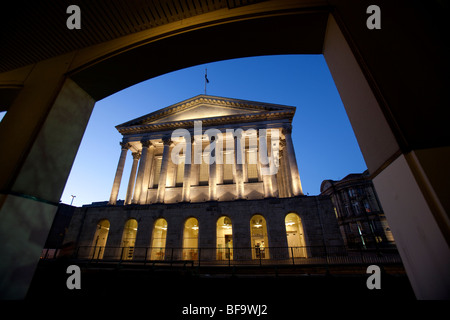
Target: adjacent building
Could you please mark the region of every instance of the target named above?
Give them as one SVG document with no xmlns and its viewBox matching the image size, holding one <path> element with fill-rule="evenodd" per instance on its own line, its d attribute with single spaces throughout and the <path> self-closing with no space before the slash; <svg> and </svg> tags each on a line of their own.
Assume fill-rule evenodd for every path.
<svg viewBox="0 0 450 320">
<path fill-rule="evenodd" d="M 330 196 L 334 206 L 334 210 L 345 245 L 350 248 L 356 248 L 361 249 L 383 247 L 395 247 L 394 239 L 374 187 L 367 170 L 360 174 L 350 174 L 338 181 L 328 180 L 324 180 L 321 185 L 321 194 Z"/>
</svg>

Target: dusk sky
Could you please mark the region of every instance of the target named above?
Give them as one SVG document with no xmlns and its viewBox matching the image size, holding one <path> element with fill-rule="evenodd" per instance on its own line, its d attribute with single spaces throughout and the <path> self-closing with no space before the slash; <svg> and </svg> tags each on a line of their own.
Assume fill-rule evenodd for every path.
<svg viewBox="0 0 450 320">
<path fill-rule="evenodd" d="M 167 74 L 139 83 L 97 102 L 84 135 L 63 194 L 60 202 L 70 204 L 75 194 L 73 205 L 78 206 L 109 199 L 120 153 L 121 134 L 116 130 L 115 126 L 157 110 L 204 93 L 204 72 L 208 68 L 208 77 L 207 94 L 216 96 L 272 103 L 293 106 L 297 108 L 294 118 L 292 135 L 304 194 L 319 195 L 321 182 L 326 179 L 339 180 L 351 173 L 361 173 L 367 168 L 335 85 L 322 55 L 284 55 L 282 56 L 267 56 L 236 59 L 196 66 Z M 130 152 L 127 157 L 118 199 L 124 199 L 131 167 L 132 158 Z"/>
</svg>

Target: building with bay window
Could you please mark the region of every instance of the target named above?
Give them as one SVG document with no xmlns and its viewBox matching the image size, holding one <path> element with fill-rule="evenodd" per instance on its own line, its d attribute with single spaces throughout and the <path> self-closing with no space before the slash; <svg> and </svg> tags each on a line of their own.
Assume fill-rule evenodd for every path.
<svg viewBox="0 0 450 320">
<path fill-rule="evenodd" d="M 350 174 L 338 181 L 330 180 L 324 180 L 321 185 L 321 194 L 330 196 L 333 203 L 334 210 L 345 245 L 350 248 L 362 249 L 382 247 L 382 248 L 395 247 L 395 242 L 390 228 L 388 224 L 373 184 L 367 170 L 360 174 Z"/>
</svg>

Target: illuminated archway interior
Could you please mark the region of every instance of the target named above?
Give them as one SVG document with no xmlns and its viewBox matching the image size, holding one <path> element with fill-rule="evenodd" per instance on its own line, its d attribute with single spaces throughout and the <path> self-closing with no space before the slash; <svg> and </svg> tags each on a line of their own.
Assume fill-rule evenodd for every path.
<svg viewBox="0 0 450 320">
<path fill-rule="evenodd" d="M 122 238 L 122 259 L 125 260 L 131 260 L 133 257 L 138 224 L 136 219 L 129 219 L 125 224 L 125 225 Z"/>
<path fill-rule="evenodd" d="M 190 217 L 192 218 L 187 219 L 184 226 L 183 239 L 183 260 L 196 260 L 198 257 L 198 244 L 199 224 L 196 218 Z"/>
<path fill-rule="evenodd" d="M 285 219 L 286 233 L 289 250 L 290 257 L 307 257 L 305 245 L 304 235 L 302 223 L 300 218 L 297 214 L 293 213 L 289 213 Z"/>
<path fill-rule="evenodd" d="M 232 225 L 230 217 L 223 216 L 218 219 L 216 228 L 217 230 L 217 260 L 233 260 L 233 242 Z"/>
<path fill-rule="evenodd" d="M 102 259 L 103 257 L 104 252 L 104 248 L 106 245 L 108 235 L 110 227 L 110 223 L 108 220 L 104 219 L 99 221 L 92 243 L 93 249 L 92 257 L 98 259 Z"/>
<path fill-rule="evenodd" d="M 251 219 L 250 223 L 251 233 L 252 259 L 270 259 L 269 252 L 268 246 L 269 247 L 267 231 L 267 227 L 265 218 L 261 215 L 254 215 Z"/>
<path fill-rule="evenodd" d="M 151 260 L 164 260 L 165 254 L 165 247 L 166 243 L 167 229 L 168 225 L 166 219 L 160 218 L 155 222 L 152 234 L 151 253 Z"/>
</svg>

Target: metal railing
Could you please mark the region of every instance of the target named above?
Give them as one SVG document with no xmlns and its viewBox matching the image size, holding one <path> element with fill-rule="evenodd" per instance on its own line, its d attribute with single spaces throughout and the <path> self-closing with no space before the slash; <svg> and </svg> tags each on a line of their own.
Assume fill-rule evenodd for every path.
<svg viewBox="0 0 450 320">
<path fill-rule="evenodd" d="M 400 256 L 395 248 L 359 249 L 361 250 L 350 249 L 344 246 L 315 246 L 293 247 L 267 247 L 263 248 L 247 247 L 219 248 L 214 247 L 182 248 L 143 247 L 79 246 L 68 256 L 67 252 L 61 253 L 59 249 L 44 249 L 40 259 L 55 259 L 62 256 L 78 260 L 128 263 L 137 263 L 159 265 L 186 263 L 197 266 L 207 266 L 278 265 L 319 265 L 360 264 L 385 264 L 402 263 Z"/>
</svg>

